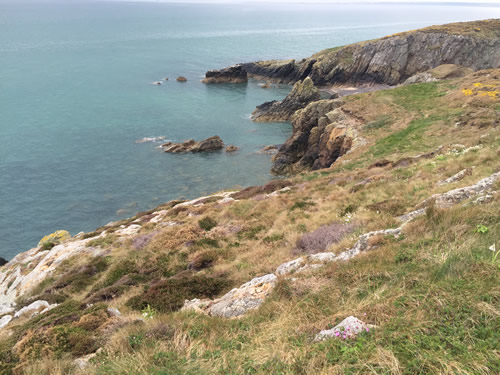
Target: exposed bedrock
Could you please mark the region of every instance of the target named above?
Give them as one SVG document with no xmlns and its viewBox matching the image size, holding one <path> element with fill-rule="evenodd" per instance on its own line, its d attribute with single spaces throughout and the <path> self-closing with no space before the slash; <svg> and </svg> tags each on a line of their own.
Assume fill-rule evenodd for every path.
<svg viewBox="0 0 500 375">
<path fill-rule="evenodd" d="M 219 70 L 211 70 L 205 73 L 205 78 L 201 81 L 204 83 L 246 83 L 248 80 L 248 76 L 246 70 L 240 65 L 235 65 L 230 67 Z"/>
<path fill-rule="evenodd" d="M 324 50 L 308 58 L 299 61 L 291 60 L 274 60 L 241 64 L 251 77 L 271 80 L 282 83 L 292 83 L 310 76 L 317 86 L 347 83 L 382 83 L 392 85 L 401 83 L 412 76 L 444 64 L 455 64 L 475 70 L 500 67 L 500 20 L 486 20 L 477 22 L 452 24 L 431 27 L 393 35 L 370 41 Z"/>
<path fill-rule="evenodd" d="M 284 174 L 295 173 L 307 169 L 316 169 L 327 168 L 339 158 L 355 147 L 363 143 L 363 139 L 359 137 L 356 130 L 357 120 L 353 117 L 343 112 L 341 108 L 342 102 L 339 98 L 334 100 L 321 100 L 310 103 L 303 109 L 296 112 L 292 117 L 293 134 L 280 149 L 273 159 L 272 174 Z"/>
<path fill-rule="evenodd" d="M 302 81 L 296 82 L 292 90 L 283 101 L 277 101 L 267 102 L 258 106 L 252 114 L 252 120 L 258 122 L 284 122 L 289 121 L 294 113 L 298 110 L 303 108 L 312 102 L 320 99 L 320 95 L 319 91 L 314 85 L 312 79 L 308 77 Z"/>
<path fill-rule="evenodd" d="M 214 136 L 198 142 L 192 139 L 180 143 L 168 142 L 161 145 L 164 152 L 171 153 L 183 153 L 190 152 L 194 153 L 203 152 L 209 152 L 219 150 L 223 148 L 224 144 L 221 138 L 217 136 Z"/>
</svg>

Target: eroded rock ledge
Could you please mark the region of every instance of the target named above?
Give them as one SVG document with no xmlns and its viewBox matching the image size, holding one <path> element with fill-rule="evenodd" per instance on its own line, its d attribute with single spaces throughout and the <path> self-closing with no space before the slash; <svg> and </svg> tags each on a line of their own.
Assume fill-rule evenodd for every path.
<svg viewBox="0 0 500 375">
<path fill-rule="evenodd" d="M 288 174 L 297 172 L 307 169 L 315 169 L 327 168 L 339 158 L 355 147 L 365 143 L 356 130 L 359 120 L 341 110 L 343 102 L 340 98 L 332 100 L 321 100 L 310 103 L 303 109 L 298 111 L 292 116 L 293 134 L 278 151 L 273 160 L 272 173 L 277 174 Z"/>
<path fill-rule="evenodd" d="M 303 108 L 312 102 L 320 99 L 320 95 L 319 91 L 314 85 L 312 79 L 308 77 L 296 83 L 290 93 L 283 101 L 271 101 L 258 106 L 252 114 L 252 120 L 258 122 L 284 122 L 289 121 L 294 113 L 298 110 Z"/>
</svg>

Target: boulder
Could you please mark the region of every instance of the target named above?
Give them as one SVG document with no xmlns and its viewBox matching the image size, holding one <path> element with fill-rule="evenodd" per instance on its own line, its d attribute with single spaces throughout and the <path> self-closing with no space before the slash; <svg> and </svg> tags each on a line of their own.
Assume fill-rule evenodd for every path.
<svg viewBox="0 0 500 375">
<path fill-rule="evenodd" d="M 269 274 L 255 278 L 239 287 L 232 290 L 225 295 L 215 301 L 208 309 L 208 313 L 211 315 L 228 318 L 241 316 L 251 310 L 257 309 L 264 301 L 265 299 L 274 288 L 278 278 L 273 274 Z"/>
<path fill-rule="evenodd" d="M 0 330 L 9 324 L 13 317 L 10 315 L 5 315 L 1 318 L 0 319 Z"/>
<path fill-rule="evenodd" d="M 304 108 L 310 103 L 320 99 L 320 92 L 314 85 L 312 79 L 308 77 L 301 81 L 297 82 L 286 98 L 282 101 L 273 101 L 264 103 L 256 108 L 251 117 L 253 121 L 260 122 L 285 122 L 290 120 L 292 115 L 298 110 Z"/>
<path fill-rule="evenodd" d="M 227 318 L 232 318 L 241 316 L 252 310 L 256 309 L 263 303 L 265 299 L 275 287 L 278 278 L 273 274 L 268 274 L 263 276 L 255 278 L 237 288 L 235 288 L 223 296 L 215 300 L 203 299 L 194 299 L 190 301 L 185 301 L 182 311 L 192 310 L 215 316 Z"/>
<path fill-rule="evenodd" d="M 161 146 L 164 152 L 171 153 L 183 153 L 190 152 L 194 153 L 203 152 L 207 152 L 219 150 L 223 148 L 224 144 L 221 138 L 217 136 L 213 136 L 201 141 L 197 142 L 191 139 L 180 143 L 168 142 L 162 145 Z"/>
<path fill-rule="evenodd" d="M 55 232 L 45 236 L 40 240 L 37 246 L 39 247 L 45 244 L 46 243 L 50 243 L 54 245 L 59 244 L 68 240 L 72 237 L 71 236 L 69 232 L 65 230 L 57 230 Z"/>
<path fill-rule="evenodd" d="M 239 147 L 232 145 L 228 145 L 227 147 L 226 145 L 225 151 L 228 152 L 235 152 L 239 150 Z"/>
<path fill-rule="evenodd" d="M 421 83 L 438 81 L 444 79 L 457 78 L 462 77 L 469 74 L 473 72 L 473 70 L 469 68 L 463 66 L 452 64 L 443 64 L 436 67 L 425 72 L 421 72 L 416 74 L 405 80 L 404 85 L 416 83 Z"/>
<path fill-rule="evenodd" d="M 322 341 L 326 339 L 336 337 L 342 339 L 354 338 L 361 333 L 365 331 L 368 332 L 370 329 L 376 327 L 365 323 L 357 318 L 353 316 L 349 316 L 340 323 L 333 328 L 328 330 L 323 330 L 319 332 L 316 336 L 314 341 Z"/>
<path fill-rule="evenodd" d="M 5 258 L 1 257 L 0 258 L 0 267 L 8 263 L 8 262 Z"/>
<path fill-rule="evenodd" d="M 14 318 L 18 318 L 24 316 L 28 316 L 26 317 L 30 318 L 35 315 L 41 314 L 57 306 L 57 304 L 50 304 L 46 301 L 42 300 L 39 300 L 34 302 L 29 305 L 24 307 L 18 311 L 14 314 Z"/>
<path fill-rule="evenodd" d="M 183 76 L 180 76 L 176 78 L 177 82 L 186 82 L 187 80 L 187 78 Z"/>
<path fill-rule="evenodd" d="M 246 83 L 248 80 L 248 76 L 246 70 L 240 65 L 235 65 L 230 67 L 219 70 L 211 70 L 206 72 L 205 77 L 201 82 L 209 84 L 214 83 Z"/>
</svg>

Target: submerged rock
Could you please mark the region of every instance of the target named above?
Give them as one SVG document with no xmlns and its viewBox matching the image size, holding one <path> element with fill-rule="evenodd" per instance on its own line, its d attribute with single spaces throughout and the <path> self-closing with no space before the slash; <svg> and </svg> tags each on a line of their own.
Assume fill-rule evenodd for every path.
<svg viewBox="0 0 500 375">
<path fill-rule="evenodd" d="M 228 152 L 235 152 L 239 150 L 239 147 L 232 145 L 228 145 L 227 147 L 226 145 L 225 151 Z"/>
<path fill-rule="evenodd" d="M 221 138 L 217 136 L 214 136 L 198 142 L 192 139 L 180 143 L 168 142 L 162 145 L 161 146 L 164 152 L 171 153 L 183 153 L 190 152 L 194 153 L 201 152 L 207 152 L 219 150 L 224 147 L 224 143 Z"/>
<path fill-rule="evenodd" d="M 177 82 L 186 82 L 187 80 L 187 78 L 183 76 L 180 76 L 176 78 Z"/>
<path fill-rule="evenodd" d="M 303 108 L 312 102 L 320 99 L 320 95 L 319 91 L 314 85 L 312 79 L 308 77 L 301 81 L 297 82 L 294 86 L 292 90 L 284 100 L 280 102 L 278 101 L 267 102 L 257 107 L 255 111 L 252 114 L 252 120 L 258 122 L 282 122 L 289 121 L 292 115 L 298 110 Z"/>
<path fill-rule="evenodd" d="M 209 84 L 212 83 L 246 83 L 248 80 L 248 76 L 246 70 L 240 65 L 235 65 L 230 67 L 219 70 L 211 70 L 206 72 L 205 77 L 201 82 Z"/>
</svg>

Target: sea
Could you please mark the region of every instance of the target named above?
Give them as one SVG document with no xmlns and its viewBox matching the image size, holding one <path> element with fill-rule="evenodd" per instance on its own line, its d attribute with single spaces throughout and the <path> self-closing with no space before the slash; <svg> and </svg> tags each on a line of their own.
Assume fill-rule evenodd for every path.
<svg viewBox="0 0 500 375">
<path fill-rule="evenodd" d="M 207 70 L 260 59 L 304 58 L 320 50 L 434 24 L 500 17 L 500 7 L 494 5 L 448 4 L 251 4 L 199 4 L 144 2 L 38 1 L 0 0 L 0 256 L 8 259 L 36 245 L 45 234 L 64 228 L 74 235 L 129 216 L 173 199 L 189 199 L 220 190 L 263 184 L 270 180 L 271 157 L 258 151 L 266 145 L 283 143 L 292 131 L 290 123 L 253 123 L 248 116 L 257 104 L 285 97 L 291 87 L 280 86 L 264 89 L 255 80 L 245 84 L 206 85 L 200 82 Z M 200 140 L 215 135 L 240 148 L 237 153 L 166 154 L 157 147 L 164 141 Z M 136 143 L 142 138 L 165 137 L 148 142 Z M 176 82 L 177 76 L 186 76 L 187 82 Z M 170 78 L 158 87 L 151 83 Z"/>
</svg>

